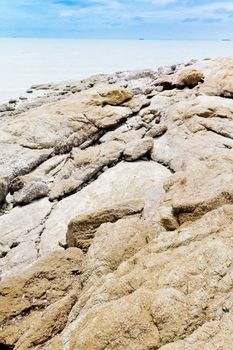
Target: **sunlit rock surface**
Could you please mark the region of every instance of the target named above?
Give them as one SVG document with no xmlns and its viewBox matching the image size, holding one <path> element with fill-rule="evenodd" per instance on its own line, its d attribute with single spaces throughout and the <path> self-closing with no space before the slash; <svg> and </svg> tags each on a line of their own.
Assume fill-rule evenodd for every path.
<svg viewBox="0 0 233 350">
<path fill-rule="evenodd" d="M 98 75 L 81 82 L 41 85 L 32 88 L 49 90 L 48 95 L 27 102 L 23 101 L 12 110 L 6 106 L 0 107 L 0 291 L 0 348 L 20 350 L 194 350 L 232 350 L 233 338 L 233 92 L 233 59 L 218 58 L 161 68 L 157 71 L 122 72 L 109 75 Z"/>
</svg>

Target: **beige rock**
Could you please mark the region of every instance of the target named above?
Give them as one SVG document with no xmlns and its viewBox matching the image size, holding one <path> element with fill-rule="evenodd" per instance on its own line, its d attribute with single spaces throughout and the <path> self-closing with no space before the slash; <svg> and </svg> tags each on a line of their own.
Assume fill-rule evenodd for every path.
<svg viewBox="0 0 233 350">
<path fill-rule="evenodd" d="M 113 106 L 107 105 L 100 109 L 100 107 L 96 107 L 96 110 L 92 108 L 86 115 L 89 121 L 93 123 L 98 129 L 103 129 L 110 128 L 116 126 L 120 123 L 127 120 L 127 118 L 131 116 L 132 112 L 130 108 L 121 106 Z"/>
<path fill-rule="evenodd" d="M 201 92 L 202 92 L 209 95 L 222 96 L 231 98 L 233 94 L 233 85 L 232 81 L 233 73 L 233 60 L 231 59 L 220 59 L 213 62 L 214 68 L 210 74 L 209 72 L 208 79 L 205 80 L 205 82 L 201 88 Z"/>
<path fill-rule="evenodd" d="M 133 98 L 128 101 L 124 103 L 124 107 L 125 106 L 129 107 L 132 111 L 134 113 L 138 113 L 142 108 L 150 105 L 150 101 L 145 95 L 141 95 L 141 94 L 133 97 Z"/>
<path fill-rule="evenodd" d="M 111 131 L 105 134 L 100 140 L 102 142 L 113 141 L 117 141 L 127 143 L 131 142 L 133 140 L 140 140 L 145 134 L 146 130 L 143 128 L 137 129 L 139 130 L 129 129 L 129 127 L 125 127 L 127 128 L 122 130 L 121 128 Z"/>
<path fill-rule="evenodd" d="M 26 149 L 16 144 L 0 143 L 0 176 L 12 178 L 16 176 L 25 174 L 29 172 L 36 167 L 48 159 L 52 151 L 50 150 L 36 150 Z M 0 139 L 1 141 L 1 134 Z"/>
<path fill-rule="evenodd" d="M 82 260 L 82 254 L 80 250 L 75 248 L 71 248 L 66 251 L 54 252 L 47 258 L 37 263 L 33 267 L 17 277 L 10 278 L 1 283 L 0 290 L 1 299 L 0 304 L 0 318 L 1 325 L 0 336 L 0 343 L 9 346 L 16 345 L 16 349 L 29 349 L 51 338 L 63 329 L 65 325 L 67 316 L 76 298 L 80 285 L 77 276 Z M 67 291 L 71 292 L 67 295 Z"/>
<path fill-rule="evenodd" d="M 168 110 L 168 118 L 175 121 L 180 121 L 188 120 L 196 116 L 204 118 L 211 118 L 215 117 L 224 118 L 228 118 L 230 121 L 233 117 L 233 101 L 216 96 L 198 96 L 193 99 L 185 101 L 179 101 Z"/>
<path fill-rule="evenodd" d="M 0 215 L 0 267 L 3 279 L 0 286 L 0 348 L 24 350 L 159 350 L 232 349 L 233 319 L 233 242 L 232 238 L 233 226 L 233 126 L 232 75 L 233 60 L 222 58 L 188 62 L 184 64 L 161 68 L 157 71 L 121 72 L 109 75 L 97 75 L 81 82 L 66 82 L 50 86 L 49 96 L 18 104 L 13 111 L 3 110 L 0 120 L 0 197 L 2 201 Z M 54 204 L 47 198 L 37 199 L 40 194 L 35 187 L 43 182 Z M 85 253 L 74 247 L 66 249 L 68 245 L 82 247 Z M 143 161 L 135 161 L 146 154 Z M 19 202 L 13 204 L 13 196 Z"/>
<path fill-rule="evenodd" d="M 157 125 L 153 127 L 146 133 L 147 138 L 148 137 L 152 137 L 153 138 L 163 135 L 167 130 L 167 126 L 165 125 Z"/>
<path fill-rule="evenodd" d="M 126 349 L 133 350 L 136 348 L 140 350 L 147 348 L 157 348 L 159 344 L 159 333 L 155 325 L 152 321 L 151 315 L 148 311 L 149 303 L 152 296 L 144 290 L 140 290 L 120 301 L 116 301 L 105 305 L 99 308 L 98 312 L 90 311 L 83 319 L 72 335 L 69 350 L 79 349 L 82 350 L 101 350 L 105 348 L 107 350 L 113 350 L 117 349 L 121 350 Z"/>
<path fill-rule="evenodd" d="M 83 275 L 86 280 L 90 275 L 93 279 L 94 274 L 99 277 L 105 275 L 110 272 L 113 272 L 122 262 L 127 260 L 154 238 L 158 231 L 152 226 L 150 222 L 144 220 L 138 216 L 133 215 L 133 216 L 121 219 L 114 223 L 109 222 L 101 225 L 96 231 L 93 240 L 85 258 L 83 266 Z"/>
<path fill-rule="evenodd" d="M 40 149 L 44 148 L 46 149 L 56 147 L 57 151 L 71 148 L 71 147 L 82 143 L 96 134 L 99 129 L 106 128 L 115 125 L 121 121 L 126 119 L 131 113 L 130 109 L 126 107 L 113 106 L 107 105 L 103 107 L 92 103 L 95 99 L 100 97 L 99 91 L 94 88 L 87 91 L 78 93 L 63 100 L 53 103 L 48 104 L 36 109 L 19 115 L 13 118 L 7 123 L 4 126 L 0 136 L 4 143 L 17 143 L 29 148 Z M 115 103 L 130 98 L 131 93 L 126 91 L 125 94 L 120 91 L 111 89 L 105 90 L 104 93 L 110 96 L 119 96 L 115 99 Z"/>
<path fill-rule="evenodd" d="M 217 134 L 227 138 L 233 139 L 233 120 L 231 121 L 228 120 L 226 121 L 221 118 L 217 119 L 216 117 L 215 120 L 206 120 L 200 121 L 200 124 L 206 128 L 206 130 L 211 131 Z"/>
<path fill-rule="evenodd" d="M 44 312 L 38 313 L 37 318 L 33 320 L 28 331 L 22 335 L 22 336 L 16 344 L 16 349 L 23 350 L 35 349 L 36 346 L 43 344 L 49 340 L 53 339 L 55 335 L 60 333 L 64 328 L 68 320 L 68 316 L 74 304 L 77 299 L 76 291 L 73 291 L 59 300 L 55 302 L 46 308 Z"/>
<path fill-rule="evenodd" d="M 190 164 L 194 161 L 204 159 L 210 156 L 224 152 L 229 153 L 233 145 L 231 137 L 232 133 L 232 118 L 233 104 L 231 100 L 225 99 L 220 97 L 206 96 L 201 96 L 195 97 L 191 96 L 191 98 L 182 99 L 168 107 L 166 99 L 163 101 L 166 105 L 161 106 L 162 110 L 167 107 L 166 118 L 166 124 L 168 128 L 167 132 L 159 138 L 155 140 L 153 150 L 151 155 L 152 159 L 159 162 L 167 165 L 174 171 L 184 170 Z M 157 97 L 153 103 L 158 102 Z"/>
<path fill-rule="evenodd" d="M 199 327 L 195 332 L 188 336 L 183 340 L 172 343 L 166 345 L 161 347 L 161 350 L 183 350 L 188 349 L 192 350 L 205 349 L 211 349 L 215 350 L 222 349 L 231 350 L 232 346 L 233 339 L 232 334 L 233 324 L 232 317 L 232 313 L 228 315 L 224 315 L 220 321 L 210 321 Z"/>
<path fill-rule="evenodd" d="M 124 147 L 121 143 L 112 141 L 102 145 L 90 147 L 84 150 L 77 149 L 73 148 L 71 155 L 72 160 L 68 160 L 66 164 L 58 174 L 55 179 L 54 183 L 51 188 L 50 199 L 54 200 L 55 199 L 60 198 L 79 189 L 86 184 L 93 177 L 106 166 L 112 165 L 115 162 L 117 162 L 123 152 Z"/>
<path fill-rule="evenodd" d="M 184 339 L 204 324 L 214 320 L 221 320 L 232 308 L 231 278 L 233 262 L 232 257 L 232 205 L 220 208 L 207 214 L 196 222 L 184 225 L 173 233 L 169 232 L 162 232 L 131 258 L 118 266 L 117 270 L 103 278 L 95 286 L 87 284 L 81 297 L 72 311 L 70 331 L 74 329 L 70 343 L 70 348 L 84 348 L 103 349 L 106 344 L 104 340 L 108 340 L 107 349 L 121 349 L 123 345 L 129 348 L 145 348 L 145 344 L 159 348 L 166 344 Z M 126 343 L 124 333 L 128 324 L 131 330 L 136 330 L 138 324 L 145 319 L 149 321 L 146 327 L 141 331 L 135 344 L 135 337 L 127 337 Z M 130 320 L 138 318 L 127 316 L 137 309 L 136 304 L 144 301 L 146 296 L 146 309 L 141 307 L 142 315 L 135 326 L 131 324 Z M 126 305 L 124 313 L 127 324 L 115 323 L 115 313 L 121 319 L 121 305 Z M 154 343 L 144 343 L 151 340 L 146 331 L 152 327 L 156 327 L 159 337 L 152 336 Z M 105 318 L 111 328 L 105 326 Z M 117 340 L 112 336 L 112 332 L 117 335 Z M 147 340 L 142 341 L 141 337 L 147 336 Z M 99 340 L 94 344 L 92 337 Z M 68 334 L 69 325 L 64 334 Z M 81 307 L 81 313 L 77 310 Z"/>
<path fill-rule="evenodd" d="M 179 222 L 181 223 L 198 218 L 207 212 L 226 204 L 232 203 L 233 190 L 232 183 L 233 159 L 229 156 L 219 155 L 211 158 L 207 161 L 198 163 L 195 164 L 195 173 L 192 168 L 183 173 L 176 174 L 169 181 L 166 187 L 167 191 L 167 195 L 164 200 L 167 204 L 169 200 L 173 213 L 177 217 Z"/>
<path fill-rule="evenodd" d="M 180 86 L 194 87 L 199 84 L 199 83 L 204 81 L 204 76 L 202 72 L 192 69 L 186 69 L 182 71 L 181 72 L 178 77 L 177 81 L 177 85 Z"/>
<path fill-rule="evenodd" d="M 146 202 L 146 207 L 153 207 L 164 194 L 163 185 L 164 181 L 170 176 L 170 171 L 161 165 L 154 162 L 140 161 L 142 162 L 128 163 L 122 162 L 105 172 L 95 181 L 77 193 L 64 199 L 57 204 L 46 222 L 44 231 L 41 237 L 40 252 L 42 256 L 59 247 L 59 242 L 66 245 L 66 236 L 67 226 L 69 222 L 73 217 L 87 213 L 91 211 L 95 211 L 124 202 L 134 200 L 142 200 Z"/>
<path fill-rule="evenodd" d="M 105 92 L 100 92 L 100 97 L 101 95 L 102 100 L 100 100 L 100 104 L 104 105 L 108 104 L 113 106 L 117 106 L 120 105 L 126 101 L 132 99 L 133 95 L 132 92 L 129 91 L 125 89 L 117 89 L 113 90 L 109 90 Z"/>
<path fill-rule="evenodd" d="M 150 151 L 153 147 L 153 139 L 149 137 L 146 137 L 146 138 L 136 141 L 132 141 L 126 145 L 126 147 L 124 151 L 124 155 L 126 159 L 126 160 L 133 161 L 143 156 Z"/>
<path fill-rule="evenodd" d="M 112 207 L 105 208 L 95 212 L 91 212 L 88 214 L 78 216 L 72 219 L 69 224 L 67 234 L 66 236 L 68 247 L 77 247 L 81 249 L 85 252 L 87 251 L 95 234 L 96 231 L 101 224 L 108 222 L 114 222 L 122 218 L 122 217 L 129 216 L 142 211 L 144 203 L 140 201 L 129 201 L 131 202 L 121 203 Z"/>
</svg>

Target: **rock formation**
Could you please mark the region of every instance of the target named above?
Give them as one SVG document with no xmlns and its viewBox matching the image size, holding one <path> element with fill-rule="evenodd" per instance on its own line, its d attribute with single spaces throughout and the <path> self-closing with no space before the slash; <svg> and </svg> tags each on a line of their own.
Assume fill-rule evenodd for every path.
<svg viewBox="0 0 233 350">
<path fill-rule="evenodd" d="M 199 349 L 232 350 L 233 346 L 233 104 L 233 59 L 219 59 L 196 61 L 160 68 L 156 71 L 148 70 L 94 76 L 81 82 L 35 85 L 30 90 L 45 91 L 41 96 L 27 100 L 22 99 L 0 106 L 0 349 L 31 350 L 195 350 Z"/>
</svg>

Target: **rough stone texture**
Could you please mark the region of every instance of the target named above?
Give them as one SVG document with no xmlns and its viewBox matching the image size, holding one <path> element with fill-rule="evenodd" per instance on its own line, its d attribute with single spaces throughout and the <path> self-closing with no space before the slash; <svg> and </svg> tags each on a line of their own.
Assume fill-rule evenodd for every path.
<svg viewBox="0 0 233 350">
<path fill-rule="evenodd" d="M 8 192 L 9 183 L 8 183 L 7 179 L 3 178 L 0 178 L 0 203 L 2 203 L 5 199 Z"/>
<path fill-rule="evenodd" d="M 132 113 L 127 107 L 111 106 L 107 104 L 103 107 L 99 105 L 98 99 L 102 99 L 97 90 L 93 88 L 86 92 L 81 92 L 58 102 L 49 104 L 29 112 L 23 113 L 18 116 L 13 118 L 5 124 L 1 132 L 1 138 L 5 143 L 16 142 L 27 148 L 36 149 L 51 148 L 55 147 L 60 150 L 64 147 L 72 147 L 72 145 L 78 145 L 98 132 L 99 129 L 110 127 L 127 118 Z"/>
<path fill-rule="evenodd" d="M 180 86 L 194 87 L 204 80 L 204 76 L 202 72 L 192 69 L 184 69 L 179 75 L 177 81 L 177 85 Z"/>
<path fill-rule="evenodd" d="M 81 215 L 111 206 L 117 205 L 133 200 L 140 200 L 145 201 L 146 207 L 150 208 L 164 195 L 163 183 L 170 175 L 170 171 L 164 167 L 154 162 L 140 161 L 142 162 L 128 163 L 122 162 L 104 172 L 99 178 L 86 187 L 81 191 L 60 201 L 56 206 L 47 220 L 45 226 L 40 242 L 40 255 L 43 256 L 62 245 L 66 245 L 66 238 L 67 226 L 71 219 L 78 215 Z"/>
<path fill-rule="evenodd" d="M 232 304 L 231 279 L 233 246 L 232 241 L 232 206 L 225 206 L 207 214 L 193 224 L 182 226 L 174 232 L 160 232 L 154 239 L 131 258 L 123 261 L 113 274 L 109 274 L 93 286 L 93 279 L 90 284 L 87 283 L 82 295 L 72 312 L 71 318 L 74 328 L 70 348 L 75 349 L 74 344 L 79 348 L 105 349 L 107 336 L 108 342 L 107 349 L 122 348 L 126 346 L 133 349 L 135 338 L 130 332 L 126 337 L 125 330 L 134 331 L 139 335 L 147 335 L 147 328 L 153 335 L 152 340 L 148 335 L 147 339 L 148 343 L 138 341 L 139 348 L 159 348 L 164 345 L 188 336 L 197 329 L 211 320 L 221 320 L 225 314 L 231 313 Z M 81 330 L 90 334 L 99 335 L 98 341 L 95 345 L 89 336 L 80 337 Z M 140 307 L 143 316 L 138 321 L 136 316 L 131 316 L 137 309 L 137 302 L 142 303 Z M 140 330 L 140 325 L 143 320 L 147 322 L 144 331 Z M 110 328 L 103 325 L 104 315 L 110 324 Z M 117 321 L 126 316 L 127 322 L 120 325 Z M 130 321 L 136 319 L 136 323 L 133 327 Z M 155 334 L 159 331 L 159 339 Z M 114 338 L 114 334 L 118 334 L 118 338 Z M 153 326 L 157 327 L 152 333 Z M 218 349 L 218 344 L 214 349 Z"/>
<path fill-rule="evenodd" d="M 54 252 L 47 258 L 37 263 L 23 274 L 7 279 L 1 283 L 0 290 L 1 299 L 0 304 L 1 316 L 0 343 L 11 345 L 15 344 L 17 349 L 30 349 L 37 345 L 45 342 L 61 331 L 64 327 L 70 310 L 77 299 L 80 283 L 77 277 L 82 261 L 82 254 L 80 250 L 75 248 L 71 248 L 66 251 Z"/>
<path fill-rule="evenodd" d="M 167 131 L 167 126 L 165 125 L 158 125 L 157 127 L 157 125 L 153 127 L 146 133 L 146 136 L 154 138 L 162 135 Z"/>
<path fill-rule="evenodd" d="M 131 99 L 132 99 L 133 95 L 134 94 L 129 91 L 128 91 L 125 89 L 118 89 L 114 90 L 108 90 L 105 92 L 101 92 L 100 95 L 101 96 L 100 100 L 100 104 L 102 105 L 106 105 L 106 104 L 114 106 L 116 106 L 120 105 L 125 102 Z"/>
<path fill-rule="evenodd" d="M 50 195 L 50 199 L 55 199 L 60 198 L 80 188 L 106 166 L 110 165 L 118 161 L 123 152 L 124 148 L 122 144 L 118 142 L 113 141 L 106 144 L 90 147 L 84 150 L 82 150 L 75 148 L 72 151 L 71 156 L 71 160 L 68 160 L 66 164 L 55 178 L 54 183 L 52 187 Z"/>
<path fill-rule="evenodd" d="M 44 228 L 44 223 L 52 208 L 52 204 L 46 199 L 42 199 L 23 207 L 16 207 L 9 212 L 8 214 L 0 216 L 0 249 L 1 254 L 0 265 L 0 269 L 3 275 L 9 273 L 13 273 L 19 271 L 37 259 L 37 245 L 40 235 Z"/>
<path fill-rule="evenodd" d="M 96 231 L 90 248 L 89 249 L 83 265 L 83 270 L 84 278 L 97 276 L 99 277 L 115 270 L 119 266 L 121 262 L 131 257 L 151 240 L 156 235 L 157 231 L 151 223 L 141 219 L 141 216 L 137 215 L 131 215 L 130 217 L 126 217 L 116 221 L 115 223 L 107 222 L 101 225 Z"/>
<path fill-rule="evenodd" d="M 192 221 L 200 217 L 207 212 L 208 212 L 225 204 L 233 202 L 233 189 L 232 185 L 233 177 L 233 157 L 220 154 L 217 156 L 212 156 L 206 161 L 199 162 L 194 164 L 195 173 L 192 168 L 184 172 L 176 173 L 165 185 L 167 192 L 164 202 L 167 207 L 171 202 L 172 211 L 177 218 L 178 222 L 181 223 Z M 205 191 L 207 187 L 209 191 Z"/>
<path fill-rule="evenodd" d="M 20 101 L 0 107 L 0 268 L 1 272 L 0 297 L 0 348 L 20 350 L 200 350 L 232 350 L 233 338 L 233 235 L 233 84 L 233 59 L 218 58 L 161 67 L 156 71 L 120 72 L 109 75 L 96 75 L 80 82 L 67 82 L 34 86 L 30 90 L 45 91 L 39 98 Z"/>
<path fill-rule="evenodd" d="M 83 250 L 84 252 L 88 250 L 89 247 L 97 229 L 101 224 L 108 222 L 115 222 L 123 217 L 135 214 L 141 212 L 144 206 L 144 203 L 139 201 L 130 201 L 132 202 L 121 203 L 118 205 L 93 212 L 73 218 L 68 225 L 68 229 L 66 237 L 67 243 L 69 247 L 77 247 Z"/>
<path fill-rule="evenodd" d="M 208 95 L 217 96 L 221 96 L 231 98 L 233 95 L 233 85 L 232 80 L 233 74 L 232 70 L 233 64 L 232 60 L 226 59 L 218 59 L 213 62 L 208 62 L 209 69 L 207 68 L 209 70 L 207 80 L 206 78 L 205 83 L 201 89 L 201 93 L 202 92 Z"/>
<path fill-rule="evenodd" d="M 127 145 L 124 151 L 124 155 L 126 159 L 127 160 L 131 161 L 136 160 L 140 158 L 150 151 L 153 147 L 153 139 L 148 137 L 138 141 L 133 141 L 127 144 Z"/>
<path fill-rule="evenodd" d="M 37 181 L 39 182 L 32 182 L 23 187 L 24 188 L 14 193 L 14 202 L 18 204 L 26 204 L 31 202 L 36 199 L 42 198 L 47 196 L 49 191 L 48 187 L 46 183 L 42 181 L 41 182 Z"/>
</svg>

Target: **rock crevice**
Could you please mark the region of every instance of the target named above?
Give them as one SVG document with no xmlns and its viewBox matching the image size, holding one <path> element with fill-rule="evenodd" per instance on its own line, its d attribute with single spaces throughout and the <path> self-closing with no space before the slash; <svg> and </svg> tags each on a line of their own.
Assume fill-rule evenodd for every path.
<svg viewBox="0 0 233 350">
<path fill-rule="evenodd" d="M 233 59 L 218 58 L 161 67 L 156 71 L 148 70 L 94 76 L 80 82 L 35 85 L 29 91 L 43 91 L 40 97 L 28 100 L 12 101 L 0 107 L 0 275 L 0 348 L 20 350 L 195 350 L 199 349 L 232 350 L 233 334 L 233 126 Z"/>
</svg>

